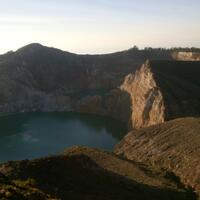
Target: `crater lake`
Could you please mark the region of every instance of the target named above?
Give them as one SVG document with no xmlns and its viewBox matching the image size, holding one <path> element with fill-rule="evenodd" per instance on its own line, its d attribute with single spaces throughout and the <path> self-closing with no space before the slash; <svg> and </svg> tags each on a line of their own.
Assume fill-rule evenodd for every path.
<svg viewBox="0 0 200 200">
<path fill-rule="evenodd" d="M 0 117 L 0 162 L 3 162 L 11 160 L 16 160 L 29 159 L 53 155 L 62 152 L 65 148 L 77 145 L 99 148 L 111 151 L 118 142 L 124 135 L 126 132 L 126 128 L 124 124 L 120 122 L 107 117 L 85 114 L 71 113 L 25 113 L 9 115 Z"/>
</svg>

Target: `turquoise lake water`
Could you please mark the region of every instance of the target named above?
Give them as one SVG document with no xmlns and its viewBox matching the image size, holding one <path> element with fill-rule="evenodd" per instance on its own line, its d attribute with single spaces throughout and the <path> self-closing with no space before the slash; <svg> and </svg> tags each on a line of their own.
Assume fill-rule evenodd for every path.
<svg viewBox="0 0 200 200">
<path fill-rule="evenodd" d="M 123 136 L 126 132 L 125 125 L 118 121 L 105 117 L 84 114 L 68 113 L 26 113 L 24 114 L 20 114 L 4 116 L 0 116 L 0 162 L 12 160 L 16 160 L 29 159 L 61 153 L 66 148 L 76 145 L 80 145 L 99 148 L 111 151 Z"/>
</svg>

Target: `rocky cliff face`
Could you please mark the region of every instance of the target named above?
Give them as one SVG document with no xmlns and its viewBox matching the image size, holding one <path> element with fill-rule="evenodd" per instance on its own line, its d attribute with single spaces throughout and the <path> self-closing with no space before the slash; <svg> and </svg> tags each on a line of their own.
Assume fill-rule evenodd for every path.
<svg viewBox="0 0 200 200">
<path fill-rule="evenodd" d="M 173 54 L 172 52 L 172 56 L 175 60 L 190 61 L 200 61 L 200 53 L 198 52 L 174 52 Z"/>
<path fill-rule="evenodd" d="M 170 59 L 170 52 L 166 51 L 148 50 L 145 51 L 133 50 L 104 55 L 78 55 L 52 48 L 45 47 L 39 44 L 32 44 L 22 48 L 15 52 L 11 52 L 7 54 L 0 56 L 0 112 L 19 112 L 42 111 L 71 111 L 93 113 L 112 116 L 113 118 L 117 118 L 126 122 L 129 124 L 130 118 L 130 99 L 129 94 L 122 90 L 118 89 L 127 74 L 136 70 L 148 57 L 156 59 Z"/>
<path fill-rule="evenodd" d="M 130 95 L 124 91 L 120 89 L 114 89 L 110 91 L 103 95 L 101 94 L 95 95 L 91 95 L 83 96 L 82 98 L 78 99 L 78 101 L 74 100 L 74 105 L 73 110 L 77 112 L 95 114 L 109 116 L 115 119 L 119 120 L 123 122 L 127 125 L 128 129 L 129 128 L 133 127 L 132 126 L 131 120 L 130 122 L 132 112 L 131 109 L 131 102 Z"/>
<path fill-rule="evenodd" d="M 138 130 L 135 130 L 126 135 L 124 139 L 116 146 L 115 153 L 124 157 L 128 159 L 140 162 L 144 162 L 156 167 L 165 169 L 174 173 L 179 177 L 184 184 L 192 187 L 200 195 L 200 161 L 199 157 L 200 153 L 200 118 L 181 118 L 183 119 L 178 119 L 161 124 Z"/>
<path fill-rule="evenodd" d="M 78 55 L 47 47 L 37 44 L 32 44 L 22 48 L 17 51 L 0 56 L 0 112 L 60 111 L 71 111 L 92 113 L 110 116 L 126 122 L 129 127 L 139 128 L 163 122 L 167 120 L 188 115 L 199 114 L 199 84 L 197 76 L 193 81 L 190 77 L 199 74 L 199 62 L 154 61 L 148 62 L 142 65 L 147 58 L 158 59 L 171 59 L 171 52 L 166 50 L 132 50 L 105 55 Z"/>
<path fill-rule="evenodd" d="M 133 128 L 138 128 L 148 126 L 155 124 L 164 122 L 165 118 L 165 110 L 163 97 L 161 92 L 154 78 L 154 77 L 153 73 L 148 65 L 150 64 L 147 61 L 135 74 L 131 74 L 126 77 L 124 82 L 120 88 L 124 91 L 125 91 L 130 95 L 132 102 L 131 101 L 132 107 L 132 114 L 131 118 Z"/>
<path fill-rule="evenodd" d="M 130 74 L 126 77 L 124 82 L 120 88 L 129 94 L 131 99 L 131 109 L 132 115 L 131 119 L 132 123 L 132 127 L 137 128 L 146 127 L 152 125 L 161 123 L 167 120 L 174 119 L 178 117 L 191 116 L 200 116 L 200 84 L 198 76 L 200 72 L 200 62 L 192 62 L 170 61 L 148 61 L 139 68 L 136 73 Z"/>
</svg>

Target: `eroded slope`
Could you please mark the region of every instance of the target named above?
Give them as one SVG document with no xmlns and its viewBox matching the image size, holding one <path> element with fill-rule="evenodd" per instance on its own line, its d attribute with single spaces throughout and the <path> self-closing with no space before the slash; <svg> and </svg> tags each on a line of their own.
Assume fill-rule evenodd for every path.
<svg viewBox="0 0 200 200">
<path fill-rule="evenodd" d="M 162 199 L 167 200 L 187 200 L 197 199 L 196 197 L 192 192 L 187 190 L 178 182 L 171 179 L 168 175 L 169 174 L 162 171 L 157 171 L 141 164 L 135 163 L 121 159 L 113 154 L 98 150 L 89 148 L 75 147 L 76 148 L 69 149 L 62 155 L 29 161 L 12 162 L 0 165 L 0 198 L 5 200 L 12 199 L 32 200 L 55 199 L 59 199 L 63 200 L 68 199 L 88 199 L 111 200 L 115 199 L 120 200 L 129 199 L 142 200 L 146 199 L 151 200 L 158 200 Z"/>
<path fill-rule="evenodd" d="M 178 119 L 161 124 L 138 130 L 134 130 L 124 137 L 124 139 L 116 146 L 115 153 L 124 157 L 131 160 L 148 163 L 156 167 L 165 169 L 173 172 L 180 177 L 182 182 L 186 185 L 190 186 L 200 194 L 200 161 L 199 157 L 200 153 L 200 118 L 181 118 L 183 119 Z"/>
</svg>

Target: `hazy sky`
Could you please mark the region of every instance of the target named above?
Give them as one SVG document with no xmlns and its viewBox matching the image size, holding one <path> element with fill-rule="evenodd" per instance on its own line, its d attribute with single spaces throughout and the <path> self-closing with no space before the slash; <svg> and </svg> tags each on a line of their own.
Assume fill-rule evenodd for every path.
<svg viewBox="0 0 200 200">
<path fill-rule="evenodd" d="M 37 42 L 49 46 L 53 46 L 65 50 L 78 53 L 103 53 L 121 50 L 130 48 L 135 44 L 140 47 L 148 46 L 157 47 L 186 46 L 193 46 L 200 47 L 200 0 L 0 0 L 0 54 L 10 50 L 14 50 L 29 43 Z"/>
</svg>

